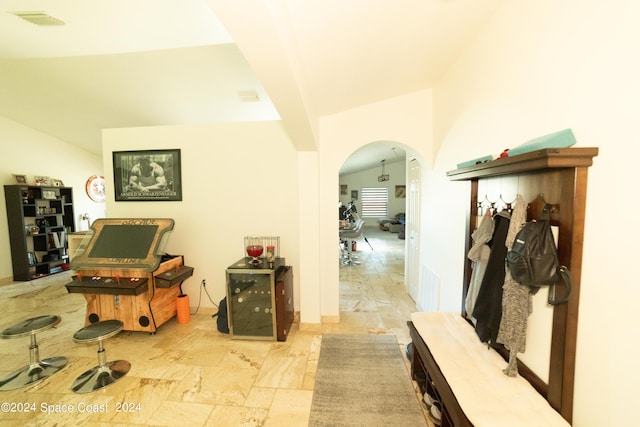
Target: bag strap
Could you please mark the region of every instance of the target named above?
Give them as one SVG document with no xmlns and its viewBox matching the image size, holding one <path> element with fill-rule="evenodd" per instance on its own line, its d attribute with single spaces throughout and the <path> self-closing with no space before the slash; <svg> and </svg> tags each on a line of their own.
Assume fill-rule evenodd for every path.
<svg viewBox="0 0 640 427">
<path fill-rule="evenodd" d="M 566 296 L 559 299 L 555 299 L 555 293 L 556 285 L 550 286 L 548 292 L 548 299 L 547 304 L 554 306 L 559 305 L 568 301 L 571 295 L 572 291 L 572 277 L 570 272 L 567 267 L 561 265 L 558 269 L 558 273 L 563 282 L 565 283 L 567 290 Z"/>
<path fill-rule="evenodd" d="M 567 291 L 566 295 L 564 297 L 557 299 L 555 297 L 556 289 L 556 285 L 550 286 L 548 292 L 548 297 L 547 304 L 554 306 L 559 305 L 568 301 L 571 295 L 573 285 L 572 284 L 572 277 L 570 272 L 567 267 L 560 265 L 558 268 L 558 274 L 561 280 L 565 283 Z M 553 209 L 553 205 L 546 203 L 542 210 L 540 217 L 540 221 L 547 221 L 549 228 L 551 227 L 550 220 L 551 213 Z M 556 252 L 556 258 L 557 256 L 557 250 Z"/>
</svg>

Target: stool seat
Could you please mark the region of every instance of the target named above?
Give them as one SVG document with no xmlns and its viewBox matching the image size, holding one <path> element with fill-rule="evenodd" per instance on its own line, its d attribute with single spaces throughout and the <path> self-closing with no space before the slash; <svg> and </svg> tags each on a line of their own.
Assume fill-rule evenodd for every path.
<svg viewBox="0 0 640 427">
<path fill-rule="evenodd" d="M 123 322 L 119 320 L 105 320 L 105 321 L 94 323 L 79 330 L 73 335 L 74 341 L 78 343 L 91 344 L 109 338 L 118 334 L 123 329 Z"/>
<path fill-rule="evenodd" d="M 105 387 L 117 381 L 128 373 L 131 365 L 128 361 L 120 360 L 106 362 L 106 352 L 103 346 L 103 340 L 110 338 L 122 331 L 123 327 L 123 322 L 119 320 L 106 320 L 91 324 L 77 331 L 73 336 L 74 342 L 86 344 L 98 343 L 98 366 L 86 371 L 75 380 L 72 386 L 72 390 L 77 393 L 88 393 Z"/>
<path fill-rule="evenodd" d="M 7 328 L 2 331 L 0 338 L 5 339 L 11 339 L 30 336 L 31 340 L 29 351 L 29 364 L 22 368 L 11 373 L 0 381 L 0 390 L 6 391 L 10 390 L 14 390 L 39 381 L 52 375 L 64 367 L 67 363 L 66 357 L 53 357 L 40 360 L 39 349 L 36 338 L 37 333 L 50 329 L 60 323 L 61 317 L 54 315 L 43 315 L 28 319 Z"/>
<path fill-rule="evenodd" d="M 60 323 L 61 319 L 59 316 L 53 315 L 45 315 L 31 318 L 9 327 L 3 330 L 1 336 L 4 339 L 18 338 L 38 333 L 54 327 Z"/>
</svg>

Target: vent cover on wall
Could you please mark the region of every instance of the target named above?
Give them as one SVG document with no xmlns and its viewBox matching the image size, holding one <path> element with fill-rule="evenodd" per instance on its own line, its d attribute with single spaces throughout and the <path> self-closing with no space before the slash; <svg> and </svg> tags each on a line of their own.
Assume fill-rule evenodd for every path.
<svg viewBox="0 0 640 427">
<path fill-rule="evenodd" d="M 43 12 L 37 11 L 33 11 L 29 12 L 10 12 L 20 18 L 26 21 L 36 25 L 43 26 L 53 26 L 66 25 L 63 21 L 53 17 Z"/>
</svg>

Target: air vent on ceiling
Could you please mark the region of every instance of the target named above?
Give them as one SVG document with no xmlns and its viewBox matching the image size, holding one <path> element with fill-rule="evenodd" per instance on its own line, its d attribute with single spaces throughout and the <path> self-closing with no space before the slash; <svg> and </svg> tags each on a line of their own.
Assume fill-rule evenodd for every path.
<svg viewBox="0 0 640 427">
<path fill-rule="evenodd" d="M 254 90 L 246 90 L 242 91 L 238 91 L 238 95 L 241 102 L 255 102 L 259 101 L 259 97 L 258 93 Z"/>
<path fill-rule="evenodd" d="M 31 11 L 33 12 L 10 12 L 20 18 L 26 21 L 36 25 L 43 26 L 56 26 L 65 25 L 65 22 L 49 15 L 43 12 Z"/>
</svg>

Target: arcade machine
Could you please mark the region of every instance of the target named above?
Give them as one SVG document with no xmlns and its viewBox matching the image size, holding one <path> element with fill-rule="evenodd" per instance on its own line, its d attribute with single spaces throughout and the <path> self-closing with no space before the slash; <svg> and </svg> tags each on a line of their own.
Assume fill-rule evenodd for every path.
<svg viewBox="0 0 640 427">
<path fill-rule="evenodd" d="M 184 265 L 183 255 L 175 256 L 164 254 L 163 249 L 174 226 L 174 219 L 140 218 L 120 219 L 96 219 L 91 226 L 91 230 L 75 254 L 71 254 L 71 268 L 77 272 L 66 286 L 69 293 L 81 293 L 87 301 L 85 326 L 99 321 L 112 319 L 121 320 L 124 324 L 123 330 L 155 333 L 158 327 L 177 315 L 177 298 L 182 294 L 181 283 L 193 275 L 193 268 Z"/>
</svg>

